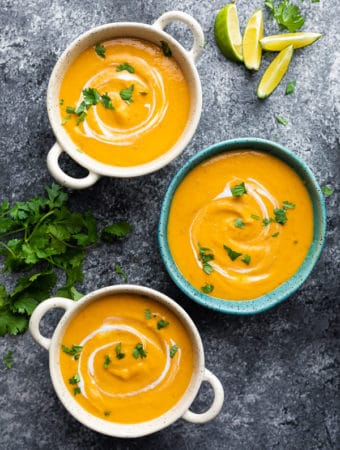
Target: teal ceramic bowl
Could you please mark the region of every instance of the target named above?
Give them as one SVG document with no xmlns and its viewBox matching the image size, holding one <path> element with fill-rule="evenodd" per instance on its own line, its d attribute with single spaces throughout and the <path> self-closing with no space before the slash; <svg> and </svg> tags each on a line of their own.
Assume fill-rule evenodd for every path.
<svg viewBox="0 0 340 450">
<path fill-rule="evenodd" d="M 325 242 L 326 230 L 326 214 L 323 194 L 313 174 L 304 162 L 288 149 L 277 143 L 262 139 L 254 138 L 241 138 L 218 143 L 201 151 L 190 159 L 177 173 L 170 184 L 164 198 L 161 210 L 158 234 L 158 239 L 161 256 L 169 275 L 178 287 L 190 298 L 201 305 L 220 312 L 238 315 L 246 315 L 259 313 L 267 310 L 278 304 L 293 294 L 304 282 L 310 274 L 318 260 Z M 275 289 L 264 295 L 248 300 L 237 301 L 233 300 L 227 300 L 207 295 L 193 287 L 185 278 L 177 267 L 170 250 L 167 237 L 168 220 L 171 204 L 175 191 L 189 172 L 202 162 L 225 152 L 241 149 L 252 149 L 266 152 L 280 159 L 293 168 L 304 182 L 313 204 L 314 233 L 312 243 L 308 253 L 303 263 L 294 275 Z"/>
</svg>

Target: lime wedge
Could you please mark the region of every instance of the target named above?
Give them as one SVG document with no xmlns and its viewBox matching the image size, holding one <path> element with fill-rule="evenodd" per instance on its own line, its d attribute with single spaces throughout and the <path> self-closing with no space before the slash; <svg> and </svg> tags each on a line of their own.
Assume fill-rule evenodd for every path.
<svg viewBox="0 0 340 450">
<path fill-rule="evenodd" d="M 242 37 L 240 31 L 236 5 L 232 3 L 223 7 L 218 13 L 215 20 L 215 40 L 222 53 L 228 58 L 234 61 L 243 61 L 242 50 Z"/>
<path fill-rule="evenodd" d="M 289 46 L 282 50 L 273 60 L 267 68 L 264 73 L 259 83 L 257 90 L 257 94 L 258 98 L 264 99 L 270 95 L 276 88 L 284 76 L 288 68 L 293 55 L 293 45 L 289 45 Z"/>
<path fill-rule="evenodd" d="M 263 32 L 264 28 L 263 21 L 263 15 L 262 10 L 258 9 L 254 13 L 250 18 L 246 26 L 243 37 L 243 53 L 244 63 L 246 67 L 250 70 L 258 70 L 260 66 L 262 53 L 262 49 L 259 41 L 263 38 Z"/>
<path fill-rule="evenodd" d="M 295 33 L 290 33 L 267 36 L 261 39 L 260 42 L 263 50 L 270 51 L 281 51 L 289 45 L 293 45 L 293 49 L 301 48 L 309 45 L 319 39 L 322 35 L 318 33 L 306 32 L 297 32 Z"/>
</svg>

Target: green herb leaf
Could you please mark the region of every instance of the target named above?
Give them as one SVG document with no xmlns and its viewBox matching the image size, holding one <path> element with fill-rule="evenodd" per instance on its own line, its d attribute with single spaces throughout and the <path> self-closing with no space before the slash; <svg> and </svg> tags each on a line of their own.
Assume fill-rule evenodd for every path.
<svg viewBox="0 0 340 450">
<path fill-rule="evenodd" d="M 283 201 L 283 207 L 285 210 L 290 209 L 295 209 L 295 204 L 291 202 L 287 201 Z"/>
<path fill-rule="evenodd" d="M 279 223 L 283 225 L 287 222 L 286 210 L 283 208 L 275 208 L 274 211 L 275 218 L 275 222 Z"/>
<path fill-rule="evenodd" d="M 263 226 L 267 226 L 271 223 L 275 221 L 274 220 L 273 218 L 264 218 L 262 221 Z"/>
<path fill-rule="evenodd" d="M 121 98 L 128 103 L 132 103 L 133 102 L 132 95 L 134 88 L 134 84 L 132 84 L 129 88 L 123 89 L 119 92 Z"/>
<path fill-rule="evenodd" d="M 106 50 L 104 46 L 100 44 L 97 44 L 95 47 L 95 51 L 98 56 L 102 58 L 105 58 L 106 56 Z"/>
<path fill-rule="evenodd" d="M 7 368 L 10 369 L 13 367 L 13 360 L 12 355 L 13 357 L 13 353 L 10 349 L 5 356 L 4 358 L 4 362 Z"/>
<path fill-rule="evenodd" d="M 236 260 L 238 257 L 242 255 L 242 253 L 237 252 L 233 250 L 229 247 L 225 245 L 223 245 L 224 249 L 226 250 L 229 257 L 232 261 Z"/>
<path fill-rule="evenodd" d="M 134 67 L 129 64 L 130 63 L 124 62 L 126 63 L 122 63 L 117 66 L 116 71 L 118 72 L 126 70 L 127 71 L 130 73 L 135 73 L 135 71 Z"/>
<path fill-rule="evenodd" d="M 286 88 L 285 94 L 288 95 L 294 93 L 295 89 L 296 83 L 295 81 L 292 81 L 287 83 Z"/>
<path fill-rule="evenodd" d="M 105 355 L 104 359 L 104 363 L 103 366 L 106 370 L 111 362 L 111 357 L 110 359 L 109 355 Z"/>
<path fill-rule="evenodd" d="M 205 292 L 203 293 L 208 294 L 212 292 L 214 288 L 215 287 L 211 284 L 206 283 L 205 285 L 201 287 L 202 292 Z"/>
<path fill-rule="evenodd" d="M 170 324 L 168 321 L 162 319 L 158 321 L 157 324 L 157 329 L 159 330 L 166 327 Z"/>
<path fill-rule="evenodd" d="M 78 394 L 81 394 L 81 391 L 80 387 L 74 387 L 73 390 L 74 397 L 75 396 Z"/>
<path fill-rule="evenodd" d="M 101 102 L 104 107 L 104 108 L 108 109 L 113 110 L 115 109 L 112 103 L 112 101 L 110 97 L 109 97 L 107 93 L 106 93 L 102 95 L 101 96 Z"/>
<path fill-rule="evenodd" d="M 76 109 L 74 107 L 68 106 L 66 108 L 66 113 L 71 114 L 76 114 Z"/>
<path fill-rule="evenodd" d="M 285 119 L 279 116 L 276 116 L 276 120 L 279 124 L 286 125 L 288 124 L 288 120 Z"/>
<path fill-rule="evenodd" d="M 291 32 L 295 32 L 300 29 L 303 25 L 305 21 L 304 17 L 301 14 L 300 10 L 298 6 L 290 3 L 290 0 L 285 0 L 281 1 L 278 5 L 275 5 L 274 1 L 270 0 L 265 0 L 265 4 L 269 9 L 272 13 L 278 24 L 283 27 L 288 29 Z"/>
<path fill-rule="evenodd" d="M 240 228 L 240 229 L 244 228 L 245 225 L 242 219 L 240 218 L 238 218 L 234 220 L 234 223 L 235 227 Z"/>
<path fill-rule="evenodd" d="M 170 358 L 173 358 L 179 349 L 179 346 L 175 344 L 171 346 L 170 351 Z"/>
<path fill-rule="evenodd" d="M 274 238 L 278 236 L 279 234 L 279 232 L 276 232 L 272 234 L 272 238 L 273 236 Z"/>
<path fill-rule="evenodd" d="M 122 344 L 120 343 L 118 344 L 117 345 L 115 349 L 116 356 L 117 360 L 118 358 L 119 360 L 124 358 L 126 354 L 121 352 Z"/>
<path fill-rule="evenodd" d="M 168 43 L 165 41 L 161 40 L 160 42 L 163 53 L 166 57 L 170 57 L 172 56 L 172 52 L 170 48 Z"/>
<path fill-rule="evenodd" d="M 118 262 L 115 266 L 115 271 L 118 275 L 122 276 L 125 282 L 127 282 L 128 281 L 128 277 L 126 273 L 123 270 L 120 264 Z"/>
<path fill-rule="evenodd" d="M 124 222 L 118 222 L 111 225 L 105 227 L 102 232 L 101 237 L 102 240 L 106 242 L 114 242 L 117 238 L 121 238 L 125 237 L 128 233 L 132 231 L 132 226 L 127 222 L 122 221 Z"/>
<path fill-rule="evenodd" d="M 231 192 L 233 197 L 239 197 L 247 193 L 246 187 L 244 182 L 241 183 L 236 185 L 231 188 Z"/>
<path fill-rule="evenodd" d="M 331 196 L 334 192 L 334 188 L 330 186 L 323 186 L 321 189 L 323 194 L 326 196 Z"/>
<path fill-rule="evenodd" d="M 253 218 L 255 220 L 260 221 L 261 219 L 261 217 L 257 215 L 253 214 L 252 213 L 251 218 Z"/>
<path fill-rule="evenodd" d="M 142 359 L 146 357 L 147 356 L 147 352 L 144 350 L 143 345 L 142 343 L 138 343 L 135 347 L 132 354 L 135 359 L 141 358 Z"/>
<path fill-rule="evenodd" d="M 247 265 L 249 265 L 251 261 L 251 256 L 249 255 L 244 255 L 244 257 L 240 260 L 243 262 Z"/>
<path fill-rule="evenodd" d="M 69 355 L 73 357 L 74 360 L 78 360 L 80 358 L 80 354 L 83 348 L 82 346 L 76 345 L 72 345 L 72 347 L 71 348 L 66 346 L 67 345 L 62 344 L 62 351 Z"/>
<path fill-rule="evenodd" d="M 72 118 L 70 117 L 72 116 L 68 115 L 64 117 L 61 123 L 61 125 L 65 126 L 64 125 Z"/>
<path fill-rule="evenodd" d="M 155 317 L 152 313 L 150 309 L 145 309 L 145 314 L 144 316 L 146 320 L 150 320 L 151 318 Z"/>
<path fill-rule="evenodd" d="M 82 92 L 84 99 L 86 109 L 89 109 L 90 106 L 95 105 L 101 100 L 101 96 L 97 90 L 96 88 L 90 88 L 92 87 L 85 89 L 84 88 Z"/>
<path fill-rule="evenodd" d="M 198 255 L 199 259 L 202 263 L 202 268 L 205 273 L 209 275 L 213 272 L 213 268 L 209 262 L 214 259 L 214 255 L 211 253 L 206 253 L 211 251 L 211 249 L 206 247 L 202 247 L 199 243 L 198 245 L 199 247 L 199 251 Z"/>
<path fill-rule="evenodd" d="M 72 384 L 76 384 L 80 382 L 80 378 L 79 374 L 76 374 L 70 378 L 69 379 L 69 383 Z"/>
</svg>

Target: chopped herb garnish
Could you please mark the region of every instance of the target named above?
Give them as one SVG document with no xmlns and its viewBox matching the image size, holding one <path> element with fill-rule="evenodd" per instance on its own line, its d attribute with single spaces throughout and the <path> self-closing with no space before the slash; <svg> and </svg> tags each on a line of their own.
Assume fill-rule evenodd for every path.
<svg viewBox="0 0 340 450">
<path fill-rule="evenodd" d="M 102 58 L 105 58 L 106 56 L 106 50 L 104 46 L 100 44 L 98 44 L 95 46 L 95 50 L 96 54 Z"/>
<path fill-rule="evenodd" d="M 73 390 L 74 397 L 75 396 L 78 394 L 81 394 L 81 391 L 80 387 L 74 387 Z"/>
<path fill-rule="evenodd" d="M 292 81 L 287 83 L 286 88 L 285 94 L 288 95 L 294 93 L 295 89 L 296 83 L 295 81 Z"/>
<path fill-rule="evenodd" d="M 170 358 L 173 358 L 177 352 L 179 348 L 179 346 L 175 344 L 171 346 L 170 351 Z"/>
<path fill-rule="evenodd" d="M 247 265 L 249 265 L 251 260 L 251 256 L 249 255 L 244 255 L 244 257 L 240 260 L 243 262 Z"/>
<path fill-rule="evenodd" d="M 106 370 L 111 362 L 111 357 L 110 359 L 109 355 L 105 355 L 104 359 L 104 363 L 103 366 Z"/>
<path fill-rule="evenodd" d="M 334 188 L 329 186 L 323 186 L 321 189 L 323 194 L 326 196 L 329 196 L 333 194 L 334 192 Z"/>
<path fill-rule="evenodd" d="M 262 220 L 263 226 L 267 226 L 275 220 L 272 218 L 265 218 Z"/>
<path fill-rule="evenodd" d="M 206 283 L 205 285 L 201 287 L 202 292 L 205 292 L 203 293 L 208 294 L 212 292 L 214 288 L 215 287 L 211 284 Z"/>
<path fill-rule="evenodd" d="M 240 218 L 238 218 L 234 220 L 234 223 L 235 227 L 240 228 L 240 229 L 244 228 L 245 225 L 242 219 Z"/>
<path fill-rule="evenodd" d="M 141 359 L 146 357 L 147 356 L 147 352 L 144 350 L 143 345 L 142 343 L 138 343 L 135 347 L 132 354 L 135 359 L 141 358 Z"/>
<path fill-rule="evenodd" d="M 167 42 L 162 40 L 161 41 L 160 40 L 161 46 L 163 53 L 166 57 L 170 57 L 172 56 L 172 52 Z"/>
<path fill-rule="evenodd" d="M 278 236 L 279 234 L 279 232 L 276 232 L 272 234 L 272 238 L 273 236 L 274 238 Z"/>
<path fill-rule="evenodd" d="M 162 319 L 158 321 L 157 324 L 157 329 L 159 330 L 168 326 L 169 324 L 169 322 L 165 320 Z"/>
<path fill-rule="evenodd" d="M 131 103 L 133 102 L 132 95 L 134 88 L 134 84 L 132 84 L 129 88 L 123 89 L 119 92 L 121 99 L 129 103 Z"/>
<path fill-rule="evenodd" d="M 274 4 L 274 0 L 265 0 L 265 5 L 269 8 L 277 22 L 281 26 L 287 28 L 291 32 L 295 32 L 300 29 L 303 25 L 305 21 L 304 17 L 301 15 L 300 10 L 298 6 L 290 3 L 290 0 L 283 0 L 277 5 Z"/>
<path fill-rule="evenodd" d="M 80 378 L 79 374 L 77 374 L 75 375 L 69 379 L 69 383 L 72 384 L 76 384 L 80 382 Z"/>
<path fill-rule="evenodd" d="M 64 105 L 64 99 L 60 99 L 59 101 L 59 105 L 61 106 Z"/>
<path fill-rule="evenodd" d="M 117 359 L 119 359 L 119 360 L 124 358 L 126 354 L 121 352 L 122 344 L 120 343 L 116 345 L 115 351 Z"/>
<path fill-rule="evenodd" d="M 231 188 L 231 192 L 233 197 L 239 197 L 247 193 L 246 187 L 244 182 L 241 183 L 236 185 Z"/>
<path fill-rule="evenodd" d="M 145 319 L 149 320 L 154 317 L 156 316 L 154 315 L 153 315 L 150 309 L 145 309 Z"/>
<path fill-rule="evenodd" d="M 283 225 L 287 222 L 286 210 L 283 208 L 275 208 L 274 210 L 275 218 L 275 222 L 279 223 Z"/>
<path fill-rule="evenodd" d="M 104 228 L 101 235 L 101 239 L 105 242 L 113 242 L 117 240 L 117 238 L 121 238 L 125 237 L 128 233 L 132 231 L 132 226 L 127 222 L 123 221 L 121 222 L 117 222 Z"/>
<path fill-rule="evenodd" d="M 214 259 L 214 255 L 211 253 L 206 253 L 212 250 L 211 249 L 207 247 L 202 247 L 199 243 L 199 253 L 198 255 L 199 259 L 202 263 L 202 267 L 204 272 L 209 275 L 213 272 L 213 268 L 209 262 Z"/>
<path fill-rule="evenodd" d="M 66 108 L 66 113 L 71 114 L 76 114 L 76 109 L 74 107 L 68 106 Z"/>
<path fill-rule="evenodd" d="M 104 107 L 104 108 L 113 110 L 115 109 L 112 103 L 112 101 L 110 97 L 109 97 L 107 93 L 101 95 L 101 102 Z"/>
<path fill-rule="evenodd" d="M 122 276 L 125 282 L 127 282 L 128 281 L 128 277 L 126 273 L 123 270 L 120 264 L 118 262 L 115 266 L 115 271 L 118 275 Z"/>
<path fill-rule="evenodd" d="M 82 352 L 83 347 L 78 345 L 72 345 L 72 347 L 71 348 L 64 345 L 62 345 L 62 351 L 67 354 L 71 356 L 76 360 L 78 360 L 80 356 L 81 350 Z"/>
<path fill-rule="evenodd" d="M 112 411 L 106 410 L 108 411 L 104 411 L 104 416 L 110 416 L 111 412 Z"/>
<path fill-rule="evenodd" d="M 9 350 L 5 356 L 4 358 L 4 362 L 7 368 L 10 369 L 11 369 L 13 365 L 13 361 L 12 356 L 13 356 L 13 352 Z"/>
<path fill-rule="evenodd" d="M 238 257 L 242 255 L 242 253 L 237 252 L 233 250 L 229 247 L 225 245 L 223 245 L 224 249 L 226 250 L 229 257 L 232 261 L 236 260 Z"/>
<path fill-rule="evenodd" d="M 116 71 L 119 72 L 126 70 L 127 71 L 130 73 L 134 73 L 135 71 L 134 67 L 129 64 L 130 63 L 124 62 L 126 63 L 122 63 L 117 66 Z"/>
<path fill-rule="evenodd" d="M 252 219 L 259 221 L 261 220 L 261 217 L 257 215 L 253 214 L 251 216 Z"/>
<path fill-rule="evenodd" d="M 97 90 L 96 88 L 90 88 L 92 87 L 85 89 L 82 91 L 86 108 L 87 110 L 90 106 L 95 105 L 101 100 L 101 96 Z"/>
<path fill-rule="evenodd" d="M 87 115 L 88 114 L 84 111 L 80 113 L 77 120 L 76 124 L 78 125 L 85 120 L 85 119 Z"/>
<path fill-rule="evenodd" d="M 72 116 L 68 115 L 64 117 L 61 123 L 61 125 L 65 125 L 71 118 L 71 117 Z"/>
<path fill-rule="evenodd" d="M 293 209 L 295 208 L 295 204 L 291 202 L 287 201 L 283 201 L 283 209 L 287 210 L 288 209 Z"/>
<path fill-rule="evenodd" d="M 279 124 L 286 125 L 288 124 L 288 120 L 283 118 L 279 116 L 276 116 L 276 120 Z"/>
</svg>

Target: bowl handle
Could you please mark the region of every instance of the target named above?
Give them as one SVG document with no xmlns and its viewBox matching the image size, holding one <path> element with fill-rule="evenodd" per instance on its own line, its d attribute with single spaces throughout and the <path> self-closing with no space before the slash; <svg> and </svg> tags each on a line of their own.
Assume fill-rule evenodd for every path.
<svg viewBox="0 0 340 450">
<path fill-rule="evenodd" d="M 216 417 L 220 411 L 223 405 L 224 397 L 224 390 L 222 385 L 219 379 L 212 373 L 207 369 L 205 369 L 203 380 L 208 382 L 212 386 L 214 393 L 214 399 L 212 404 L 206 412 L 202 413 L 194 413 L 188 409 L 181 417 L 189 422 L 196 423 L 204 423 L 209 421 Z"/>
<path fill-rule="evenodd" d="M 49 310 L 57 308 L 61 308 L 67 311 L 75 306 L 75 302 L 71 300 L 65 298 L 59 297 L 55 297 L 44 301 L 37 306 L 34 311 L 30 319 L 29 324 L 29 330 L 34 340 L 40 345 L 48 351 L 52 340 L 41 335 L 39 328 L 40 322 L 43 317 Z"/>
<path fill-rule="evenodd" d="M 191 50 L 187 52 L 192 59 L 196 62 L 199 58 L 203 50 L 205 43 L 203 31 L 200 25 L 193 17 L 186 13 L 179 11 L 169 11 L 160 16 L 153 24 L 153 26 L 161 30 L 162 30 L 170 23 L 176 21 L 182 22 L 189 27 L 193 34 L 194 41 Z"/>
<path fill-rule="evenodd" d="M 89 171 L 89 173 L 86 177 L 80 178 L 75 178 L 68 175 L 62 170 L 58 162 L 59 158 L 63 151 L 59 144 L 55 143 L 50 150 L 47 157 L 47 165 L 50 172 L 53 177 L 62 185 L 72 189 L 83 189 L 91 186 L 96 183 L 100 176 L 93 172 Z"/>
</svg>

